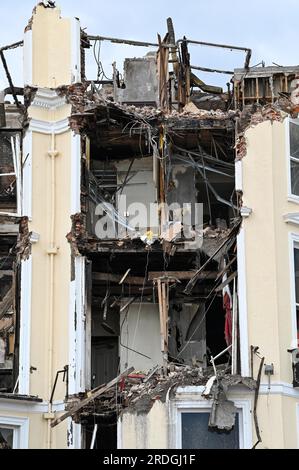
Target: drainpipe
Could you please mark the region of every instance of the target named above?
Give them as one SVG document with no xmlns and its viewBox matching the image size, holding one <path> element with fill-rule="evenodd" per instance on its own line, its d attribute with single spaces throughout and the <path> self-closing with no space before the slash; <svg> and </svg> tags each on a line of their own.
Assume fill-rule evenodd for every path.
<svg viewBox="0 0 299 470">
<path fill-rule="evenodd" d="M 53 412 L 52 405 L 50 398 L 52 390 L 53 380 L 53 361 L 54 317 L 54 258 L 58 251 L 55 241 L 55 221 L 56 201 L 55 188 L 56 184 L 55 175 L 55 159 L 59 153 L 55 148 L 55 132 L 52 130 L 51 141 L 51 149 L 48 153 L 51 160 L 51 206 L 50 229 L 50 244 L 47 253 L 49 255 L 50 265 L 50 288 L 49 311 L 49 323 L 48 327 L 49 337 L 48 362 L 48 389 L 49 397 L 48 412 L 44 417 L 48 420 L 47 437 L 47 448 L 52 449 L 52 433 L 51 422 L 55 416 Z"/>
</svg>

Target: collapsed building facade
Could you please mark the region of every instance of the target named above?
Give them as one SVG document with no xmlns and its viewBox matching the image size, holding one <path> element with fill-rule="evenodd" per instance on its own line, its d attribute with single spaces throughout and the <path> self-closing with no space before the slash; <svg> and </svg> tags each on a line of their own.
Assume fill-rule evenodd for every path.
<svg viewBox="0 0 299 470">
<path fill-rule="evenodd" d="M 0 220 L 0 447 L 19 448 L 298 448 L 299 418 L 298 319 L 299 303 L 298 153 L 299 143 L 299 67 L 250 67 L 250 49 L 183 39 L 177 40 L 171 19 L 167 19 L 167 34 L 155 44 L 89 35 L 81 29 L 78 19 L 62 19 L 58 8 L 41 3 L 35 8 L 22 42 L 1 49 L 1 59 L 7 73 L 9 87 L 2 93 L 0 107 Z M 231 79 L 226 90 L 200 80 L 201 71 L 219 72 L 191 64 L 189 44 L 239 50 L 244 53 L 244 68 L 226 72 Z M 125 60 L 123 73 L 113 63 L 113 78 L 106 79 L 96 48 L 105 41 L 149 47 L 146 57 Z M 24 47 L 24 89 L 14 88 L 5 59 L 6 48 Z M 91 81 L 85 75 L 85 53 L 92 48 L 99 71 Z"/>
</svg>

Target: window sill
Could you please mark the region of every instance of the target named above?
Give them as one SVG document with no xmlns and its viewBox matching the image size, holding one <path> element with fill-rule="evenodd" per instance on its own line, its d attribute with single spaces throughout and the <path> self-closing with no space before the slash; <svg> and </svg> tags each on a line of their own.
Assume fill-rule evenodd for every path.
<svg viewBox="0 0 299 470">
<path fill-rule="evenodd" d="M 288 198 L 288 202 L 292 202 L 298 204 L 299 204 L 299 196 L 293 195 L 289 195 Z"/>
</svg>

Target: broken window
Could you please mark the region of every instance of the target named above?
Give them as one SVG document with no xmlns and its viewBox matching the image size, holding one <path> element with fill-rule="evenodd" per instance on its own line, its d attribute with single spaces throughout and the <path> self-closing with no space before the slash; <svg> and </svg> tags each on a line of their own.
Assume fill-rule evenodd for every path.
<svg viewBox="0 0 299 470">
<path fill-rule="evenodd" d="M 290 133 L 289 137 L 290 141 L 290 167 L 291 189 L 291 194 L 295 196 L 299 196 L 299 120 L 290 120 L 289 125 Z"/>
<path fill-rule="evenodd" d="M 208 428 L 210 416 L 210 412 L 201 411 L 197 412 L 184 412 L 180 413 L 181 423 L 181 429 L 182 449 L 237 449 L 240 447 L 239 432 L 239 415 L 237 412 L 234 428 L 229 432 L 221 432 L 213 431 Z"/>
</svg>

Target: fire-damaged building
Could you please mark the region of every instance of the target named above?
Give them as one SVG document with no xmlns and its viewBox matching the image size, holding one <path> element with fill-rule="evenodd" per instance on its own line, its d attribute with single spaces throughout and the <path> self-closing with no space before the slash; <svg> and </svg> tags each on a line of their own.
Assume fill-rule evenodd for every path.
<svg viewBox="0 0 299 470">
<path fill-rule="evenodd" d="M 88 34 L 77 18 L 63 18 L 54 1 L 37 4 L 21 41 L 0 48 L 0 58 L 7 77 L 7 88 L 0 93 L 0 448 L 140 449 L 298 448 L 299 444 L 299 124 L 299 66 L 250 66 L 251 50 L 244 47 L 208 43 L 186 37 L 177 38 L 171 17 L 167 19 L 165 32 L 153 43 Z M 193 65 L 191 47 L 217 47 L 220 55 L 235 50 L 244 55 L 244 66 L 230 71 Z M 111 79 L 106 76 L 100 57 L 102 43 L 135 46 L 137 56 L 112 65 Z M 6 59 L 8 50 L 23 47 L 24 61 L 24 88 L 15 87 Z M 212 84 L 216 73 L 226 74 L 226 89 Z M 86 60 L 93 55 L 95 76 L 87 78 Z M 138 57 L 139 48 L 148 48 L 146 56 Z M 201 77 L 211 71 L 209 83 Z"/>
</svg>

